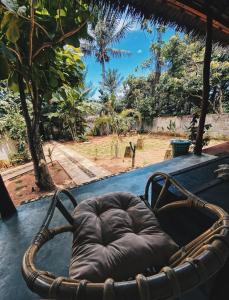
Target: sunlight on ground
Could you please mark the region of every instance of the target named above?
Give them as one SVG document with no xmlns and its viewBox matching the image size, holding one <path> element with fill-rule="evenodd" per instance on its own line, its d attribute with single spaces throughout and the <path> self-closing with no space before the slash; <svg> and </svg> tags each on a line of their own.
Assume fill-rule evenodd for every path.
<svg viewBox="0 0 229 300">
<path fill-rule="evenodd" d="M 90 159 L 94 160 L 98 165 L 114 173 L 125 171 L 131 169 L 131 158 L 124 158 L 124 154 L 126 146 L 129 146 L 129 142 L 136 143 L 138 138 L 142 137 L 144 141 L 144 149 L 136 151 L 136 160 L 135 167 L 142 167 L 150 164 L 159 162 L 164 160 L 165 152 L 169 149 L 170 145 L 171 136 L 161 135 L 151 135 L 145 134 L 140 136 L 138 135 L 122 137 L 118 140 L 118 158 L 115 157 L 115 142 L 117 141 L 117 137 L 112 135 L 108 136 L 98 137 L 89 137 L 89 141 L 84 143 L 69 142 L 65 145 L 68 146 Z M 212 146 L 221 143 L 225 141 L 219 140 L 212 140 L 208 146 Z"/>
</svg>

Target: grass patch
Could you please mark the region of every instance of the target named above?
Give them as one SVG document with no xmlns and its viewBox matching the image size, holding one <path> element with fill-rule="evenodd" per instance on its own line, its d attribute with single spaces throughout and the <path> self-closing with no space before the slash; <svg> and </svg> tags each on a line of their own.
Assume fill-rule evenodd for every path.
<svg viewBox="0 0 229 300">
<path fill-rule="evenodd" d="M 99 138 L 96 142 L 96 138 L 93 142 L 85 144 L 81 143 L 82 144 L 76 143 L 73 144 L 70 146 L 83 155 L 93 158 L 114 157 L 115 153 L 115 143 L 116 139 L 110 136 L 109 137 Z M 151 137 L 147 135 L 143 135 L 144 143 L 144 148 L 141 150 L 137 150 L 138 152 L 145 151 L 151 151 L 163 147 L 163 148 L 168 146 L 168 142 L 169 138 L 167 137 Z M 129 146 L 129 142 L 136 143 L 139 136 L 133 136 L 131 137 L 122 137 L 118 142 L 118 156 L 123 158 L 126 146 Z"/>
</svg>

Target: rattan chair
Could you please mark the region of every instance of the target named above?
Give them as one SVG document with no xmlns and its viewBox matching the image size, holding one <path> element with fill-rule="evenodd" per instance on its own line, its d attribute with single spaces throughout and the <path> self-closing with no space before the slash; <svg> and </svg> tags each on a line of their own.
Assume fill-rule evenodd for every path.
<svg viewBox="0 0 229 300">
<path fill-rule="evenodd" d="M 89 282 L 86 280 L 74 280 L 70 278 L 58 277 L 51 273 L 37 269 L 34 262 L 36 255 L 42 246 L 57 235 L 67 232 L 73 232 L 73 221 L 72 217 L 62 203 L 60 197 L 61 193 L 65 194 L 70 200 L 74 208 L 78 205 L 76 201 L 69 191 L 65 190 L 57 191 L 54 196 L 46 217 L 42 226 L 32 243 L 27 250 L 24 256 L 22 266 L 22 272 L 25 280 L 29 288 L 35 293 L 46 299 L 100 299 L 109 300 L 120 299 L 133 300 L 174 299 L 186 292 L 205 282 L 220 270 L 227 260 L 229 253 L 229 216 L 224 210 L 217 206 L 208 203 L 202 200 L 188 191 L 183 187 L 173 178 L 168 175 L 161 173 L 156 173 L 149 178 L 146 185 L 145 194 L 142 199 L 150 209 L 153 209 L 160 221 L 160 215 L 169 214 L 173 211 L 179 213 L 179 208 L 184 208 L 191 211 L 198 211 L 203 215 L 212 216 L 215 218 L 213 224 L 206 230 L 185 245 L 180 245 L 180 249 L 174 254 L 170 258 L 168 265 L 161 268 L 158 273 L 147 276 L 139 273 L 134 279 L 117 282 L 110 278 L 100 283 Z M 60 210 L 70 224 L 62 227 L 54 228 L 48 228 L 56 207 Z M 169 198 L 173 189 L 176 189 L 179 193 L 178 200 Z M 157 184 L 158 179 L 163 181 L 164 185 Z M 154 193 L 154 186 L 161 187 Z M 155 193 L 157 196 L 155 200 Z"/>
</svg>

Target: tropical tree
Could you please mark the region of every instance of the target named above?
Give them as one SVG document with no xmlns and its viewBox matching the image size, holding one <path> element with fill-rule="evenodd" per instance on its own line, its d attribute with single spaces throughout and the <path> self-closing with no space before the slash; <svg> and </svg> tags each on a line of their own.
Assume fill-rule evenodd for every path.
<svg viewBox="0 0 229 300">
<path fill-rule="evenodd" d="M 132 75 L 128 76 L 126 80 L 125 80 L 123 84 L 124 88 L 124 93 L 122 101 L 124 108 L 129 109 L 135 109 L 140 112 L 143 120 L 145 121 L 149 121 L 151 120 L 153 115 L 155 115 L 155 108 L 153 95 L 152 90 L 152 82 L 154 79 L 154 74 L 150 74 L 147 78 L 143 77 L 136 77 Z"/>
<path fill-rule="evenodd" d="M 202 72 L 204 52 L 204 46 L 202 42 L 185 36 L 184 38 L 175 35 L 166 43 L 162 49 L 163 58 L 166 66 L 166 70 L 163 74 L 155 92 L 155 96 L 158 100 L 160 113 L 172 114 L 174 115 L 179 114 L 181 115 L 196 112 L 196 107 L 200 110 L 202 98 Z M 228 61 L 229 57 L 227 51 L 216 45 L 213 49 L 211 68 L 209 107 L 208 113 L 219 113 L 223 111 L 224 104 L 228 102 L 228 79 L 229 63 Z"/>
<path fill-rule="evenodd" d="M 56 118 L 60 119 L 63 123 L 64 127 L 70 134 L 72 140 L 76 140 L 81 139 L 85 131 L 87 126 L 85 118 L 91 111 L 92 113 L 92 108 L 90 104 L 86 101 L 86 97 L 89 92 L 89 90 L 82 87 L 72 88 L 67 85 L 63 85 L 57 92 L 53 94 L 52 102 L 56 107 L 56 111 L 48 114 L 49 119 Z"/>
<path fill-rule="evenodd" d="M 11 162 L 24 162 L 29 160 L 29 156 L 28 152 L 26 132 L 26 126 L 20 106 L 20 99 L 19 94 L 12 91 L 8 89 L 7 85 L 7 81 L 1 81 L 0 84 L 0 135 L 5 136 L 9 138 L 15 142 L 16 152 L 11 154 L 10 157 Z"/>
<path fill-rule="evenodd" d="M 26 124 L 29 147 L 34 166 L 35 180 L 37 185 L 42 189 L 52 189 L 54 185 L 48 170 L 42 147 L 40 133 L 40 124 L 43 101 L 51 99 L 52 93 L 64 84 L 77 85 L 82 79 L 82 71 L 84 67 L 80 59 L 80 55 L 69 49 L 64 49 L 63 46 L 67 44 L 74 46 L 73 48 L 79 46 L 79 37 L 86 37 L 86 24 L 89 19 L 88 7 L 82 2 L 72 0 L 58 1 L 37 1 L 33 0 L 27 1 L 10 0 L 0 2 L 0 30 L 1 36 L 0 45 L 1 79 L 8 78 L 8 84 L 11 89 L 18 90 L 20 95 L 20 104 Z M 31 112 L 28 107 L 31 102 Z"/>
<path fill-rule="evenodd" d="M 96 57 L 97 61 L 101 64 L 102 72 L 102 87 L 105 81 L 106 73 L 105 64 L 110 61 L 110 57 L 121 57 L 125 55 L 130 55 L 130 51 L 122 49 L 113 48 L 113 46 L 119 42 L 131 28 L 133 22 L 129 21 L 122 21 L 116 14 L 112 13 L 108 13 L 104 14 L 99 14 L 96 24 L 91 24 L 88 31 L 89 39 L 81 41 L 81 48 L 85 55 L 92 55 Z"/>
<path fill-rule="evenodd" d="M 119 74 L 117 69 L 107 69 L 109 70 L 105 73 L 105 77 L 104 86 L 105 89 L 111 97 L 112 93 L 113 94 L 116 96 L 117 91 L 123 80 L 123 76 L 122 78 L 120 74 Z"/>
<path fill-rule="evenodd" d="M 154 72 L 145 77 L 139 77 L 129 76 L 124 83 L 124 94 L 123 101 L 124 107 L 136 109 L 141 112 L 143 120 L 151 120 L 154 116 L 167 115 L 175 115 L 198 114 L 200 110 L 202 98 L 202 74 L 204 51 L 204 46 L 202 42 L 185 36 L 174 35 L 166 42 L 164 42 L 161 48 L 161 57 L 164 65 L 164 69 L 161 73 L 160 78 L 154 89 L 151 88 L 155 77 Z M 227 110 L 229 106 L 229 82 L 228 78 L 229 70 L 229 58 L 228 51 L 218 46 L 214 46 L 212 56 L 211 69 L 209 106 L 208 113 L 220 113 Z"/>
<path fill-rule="evenodd" d="M 151 45 L 150 44 L 150 49 L 151 57 L 143 62 L 142 65 L 143 68 L 153 68 L 152 72 L 155 76 L 152 76 L 153 82 L 153 89 L 157 83 L 158 85 L 160 78 L 163 64 L 162 49 L 164 43 L 162 37 L 162 36 L 165 31 L 165 26 L 161 25 L 157 25 L 155 28 L 156 34 L 156 41 L 153 41 Z M 145 29 L 150 33 L 151 33 L 155 30 L 148 25 L 148 23 L 144 23 L 142 26 L 144 30 Z"/>
<path fill-rule="evenodd" d="M 21 161 L 28 160 L 27 142 L 26 133 L 26 128 L 25 121 L 21 112 L 20 107 L 18 101 L 17 95 L 14 95 L 15 99 L 10 98 L 6 100 L 0 96 L 0 134 L 3 136 L 7 136 L 16 142 L 16 147 L 17 153 L 14 154 L 19 158 L 20 156 Z M 8 93 L 9 97 L 13 96 L 12 93 Z"/>
</svg>

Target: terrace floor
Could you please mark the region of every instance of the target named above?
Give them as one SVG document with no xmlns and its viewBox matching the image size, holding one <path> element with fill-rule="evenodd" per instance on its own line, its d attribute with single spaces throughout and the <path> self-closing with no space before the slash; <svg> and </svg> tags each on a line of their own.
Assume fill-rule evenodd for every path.
<svg viewBox="0 0 229 300">
<path fill-rule="evenodd" d="M 22 205 L 17 208 L 18 212 L 10 219 L 4 222 L 0 219 L 0 283 L 1 299 L 8 300 L 32 300 L 40 297 L 30 292 L 23 280 L 21 273 L 21 261 L 24 253 L 30 242 L 38 230 L 46 213 L 49 203 L 50 198 L 46 197 L 36 201 Z M 76 196 L 77 200 L 81 201 L 89 197 L 115 191 L 127 191 L 139 195 L 144 193 L 144 187 L 149 176 L 156 171 L 171 173 L 178 176 L 182 183 L 192 190 L 199 183 L 194 171 L 199 170 L 201 181 L 205 182 L 205 178 L 209 179 L 207 175 L 210 171 L 207 171 L 208 165 L 211 161 L 211 169 L 215 169 L 219 163 L 219 159 L 214 156 L 204 154 L 201 156 L 188 155 L 159 163 L 94 182 L 72 189 L 72 193 Z M 44 246 L 37 258 L 37 266 L 41 269 L 53 272 L 57 275 L 68 276 L 68 264 L 71 252 L 71 237 L 68 233 L 57 237 Z M 181 300 L 207 300 L 206 296 L 199 288 L 183 296 Z M 63 224 L 64 220 L 57 211 L 54 217 L 53 226 Z M 225 196 L 229 194 L 224 191 Z M 189 172 L 191 172 L 191 176 L 188 176 Z M 204 193 L 200 194 L 204 197 Z"/>
</svg>

